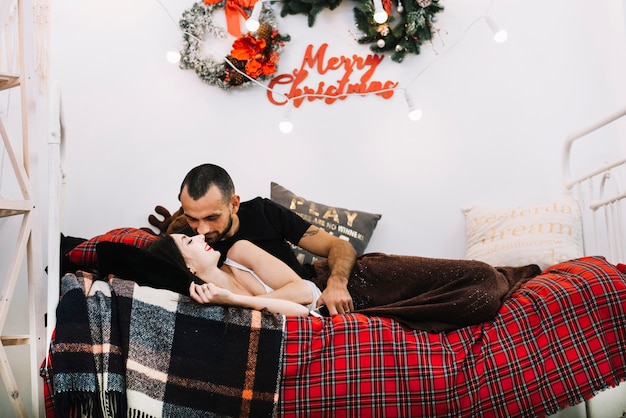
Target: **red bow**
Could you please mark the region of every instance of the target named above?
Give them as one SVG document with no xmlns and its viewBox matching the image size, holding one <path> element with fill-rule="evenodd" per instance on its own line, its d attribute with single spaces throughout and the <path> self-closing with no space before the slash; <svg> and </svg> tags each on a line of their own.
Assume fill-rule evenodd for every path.
<svg viewBox="0 0 626 418">
<path fill-rule="evenodd" d="M 229 33 L 238 38 L 242 35 L 240 27 L 239 16 L 240 15 L 247 19 L 248 17 L 247 13 L 242 9 L 245 8 L 251 9 L 258 0 L 226 0 L 225 9 L 227 28 Z M 213 4 L 221 2 L 223 0 L 204 0 L 205 5 Z"/>
</svg>

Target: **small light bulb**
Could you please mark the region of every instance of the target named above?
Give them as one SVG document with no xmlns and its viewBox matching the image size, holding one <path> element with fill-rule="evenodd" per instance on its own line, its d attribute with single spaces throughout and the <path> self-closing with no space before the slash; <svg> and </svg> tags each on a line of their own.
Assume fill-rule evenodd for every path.
<svg viewBox="0 0 626 418">
<path fill-rule="evenodd" d="M 177 51 L 169 50 L 171 51 L 167 51 L 166 56 L 167 61 L 173 64 L 178 63 L 180 60 L 181 56 L 179 52 Z"/>
<path fill-rule="evenodd" d="M 373 0 L 374 9 L 374 13 L 373 17 L 375 22 L 379 24 L 385 23 L 388 19 L 388 15 L 382 4 L 382 0 Z"/>
<path fill-rule="evenodd" d="M 508 38 L 508 33 L 504 30 L 498 30 L 494 35 L 494 41 L 498 43 L 504 43 Z"/>
<path fill-rule="evenodd" d="M 422 110 L 418 108 L 419 109 L 414 109 L 409 112 L 408 115 L 409 119 L 415 121 L 420 120 L 422 116 Z"/>
<path fill-rule="evenodd" d="M 488 16 L 484 16 L 485 19 L 487 23 L 491 29 L 493 33 L 493 37 L 494 41 L 498 43 L 502 43 L 506 41 L 508 37 L 508 33 L 504 30 L 499 28 L 498 27 L 495 23 L 492 18 Z"/>
<path fill-rule="evenodd" d="M 247 29 L 251 32 L 254 32 L 258 30 L 260 26 L 259 22 L 262 5 L 262 0 L 258 0 L 254 5 L 251 13 L 249 18 L 247 19 L 245 24 Z"/>
<path fill-rule="evenodd" d="M 282 133 L 286 134 L 290 133 L 293 129 L 293 122 L 292 124 L 291 120 L 282 120 L 279 124 L 279 129 Z"/>
<path fill-rule="evenodd" d="M 383 10 L 381 10 L 374 13 L 374 21 L 377 23 L 381 24 L 386 22 L 388 18 L 388 14 Z"/>
<path fill-rule="evenodd" d="M 288 107 L 285 108 L 282 120 L 279 123 L 279 129 L 282 133 L 287 134 L 289 133 L 293 130 L 294 126 L 291 119 L 291 113 L 292 107 L 291 109 L 290 104 L 287 104 Z"/>
<path fill-rule="evenodd" d="M 258 20 L 254 20 L 251 18 L 245 21 L 247 22 L 245 23 L 246 27 L 250 32 L 254 32 L 258 30 L 260 26 L 260 24 Z"/>
<path fill-rule="evenodd" d="M 421 109 L 416 106 L 413 101 L 411 96 L 408 91 L 405 91 L 405 98 L 407 105 L 409 108 L 408 116 L 410 120 L 416 121 L 422 118 L 422 113 Z"/>
</svg>

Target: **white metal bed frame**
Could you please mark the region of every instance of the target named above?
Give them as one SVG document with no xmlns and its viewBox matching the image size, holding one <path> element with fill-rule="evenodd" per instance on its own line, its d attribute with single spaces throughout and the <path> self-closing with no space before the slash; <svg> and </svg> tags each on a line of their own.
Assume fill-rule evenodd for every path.
<svg viewBox="0 0 626 418">
<path fill-rule="evenodd" d="M 576 142 L 618 120 L 626 115 L 626 107 L 567 137 L 563 151 L 563 184 L 565 193 L 574 196 L 579 202 L 583 215 L 587 215 L 587 219 L 583 219 L 585 246 L 585 255 L 604 255 L 609 261 L 626 263 L 626 191 L 624 183 L 626 179 L 626 132 L 617 141 L 623 146 L 621 153 L 603 165 L 581 175 L 576 175 L 572 167 L 572 148 Z"/>
<path fill-rule="evenodd" d="M 601 166 L 579 175 L 572 167 L 572 159 L 575 145 L 609 125 L 626 116 L 626 107 L 568 136 L 564 145 L 562 159 L 562 175 L 564 192 L 578 200 L 583 216 L 583 228 L 584 250 L 586 255 L 604 255 L 611 263 L 626 263 L 626 129 L 618 130 L 617 144 L 621 146 L 619 152 Z M 589 418 L 626 417 L 626 383 L 622 383 L 619 387 L 602 392 L 584 404 L 584 410 L 573 407 L 571 411 L 565 410 L 556 415 L 560 418 L 585 416 Z"/>
</svg>

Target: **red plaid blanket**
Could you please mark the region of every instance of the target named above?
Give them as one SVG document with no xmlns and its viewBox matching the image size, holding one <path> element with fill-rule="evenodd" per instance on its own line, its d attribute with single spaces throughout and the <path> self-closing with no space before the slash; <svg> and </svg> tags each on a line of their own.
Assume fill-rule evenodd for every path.
<svg viewBox="0 0 626 418">
<path fill-rule="evenodd" d="M 278 411 L 280 416 L 334 417 L 462 417 L 543 416 L 590 398 L 600 390 L 617 385 L 626 378 L 626 277 L 602 257 L 587 257 L 554 266 L 527 282 L 506 301 L 494 321 L 445 333 L 430 333 L 408 329 L 391 319 L 353 314 L 328 318 L 287 318 L 280 397 Z"/>
</svg>

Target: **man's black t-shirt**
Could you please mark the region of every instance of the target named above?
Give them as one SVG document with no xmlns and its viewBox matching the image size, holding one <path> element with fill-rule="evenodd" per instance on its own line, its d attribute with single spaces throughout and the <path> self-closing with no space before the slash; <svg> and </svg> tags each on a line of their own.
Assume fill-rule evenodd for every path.
<svg viewBox="0 0 626 418">
<path fill-rule="evenodd" d="M 228 251 L 235 242 L 242 239 L 250 241 L 282 260 L 287 264 L 303 278 L 310 278 L 312 271 L 299 263 L 296 258 L 288 241 L 296 245 L 311 225 L 296 214 L 288 209 L 266 198 L 258 197 L 248 201 L 241 202 L 238 213 L 239 223 L 239 229 L 233 236 L 210 245 L 221 253 L 221 262 L 225 258 Z M 193 231 L 188 227 L 180 232 L 190 235 L 195 235 Z"/>
</svg>

